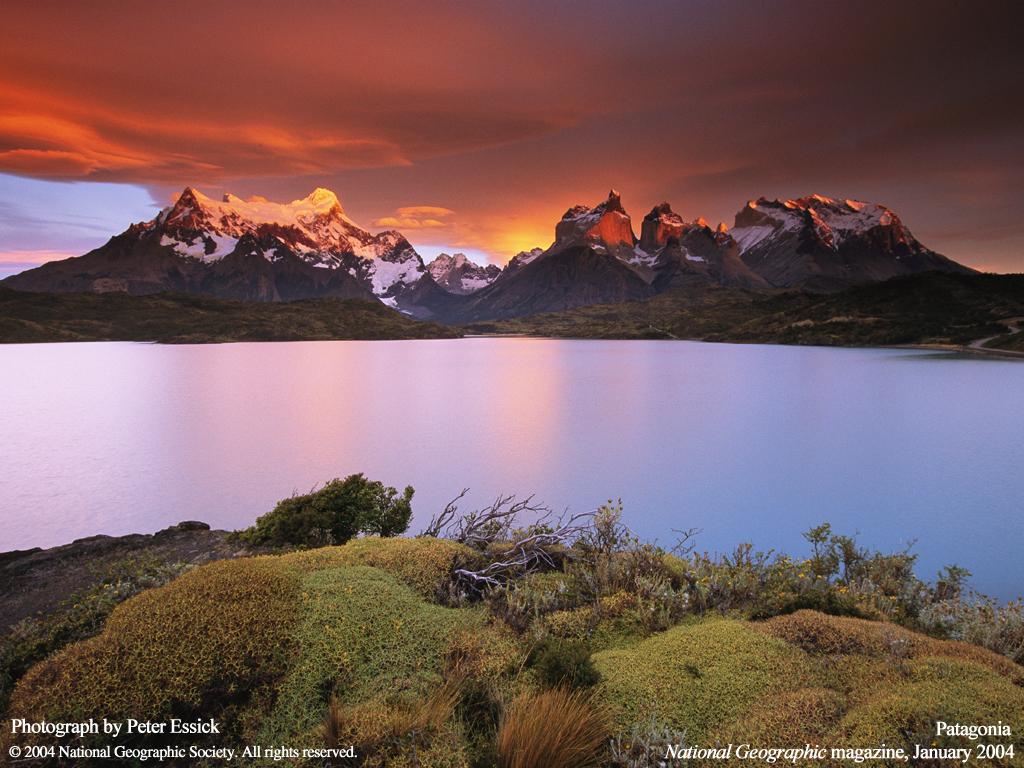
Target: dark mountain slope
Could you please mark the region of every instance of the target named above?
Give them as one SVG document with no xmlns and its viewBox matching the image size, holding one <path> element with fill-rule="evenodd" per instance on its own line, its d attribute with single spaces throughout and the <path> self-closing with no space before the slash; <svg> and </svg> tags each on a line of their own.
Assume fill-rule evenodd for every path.
<svg viewBox="0 0 1024 768">
<path fill-rule="evenodd" d="M 979 338 L 1006 333 L 1005 319 L 1024 316 L 1024 275 L 1000 275 L 933 272 L 900 277 L 829 294 L 789 291 L 768 294 L 735 288 L 699 285 L 677 288 L 646 301 L 599 305 L 508 321 L 468 324 L 465 329 L 471 333 L 516 333 L 585 338 L 675 338 L 719 341 L 864 346 L 911 344 L 965 345 Z"/>
<path fill-rule="evenodd" d="M 572 245 L 564 249 L 549 252 L 471 296 L 460 306 L 452 306 L 442 318 L 449 322 L 468 322 L 486 319 L 499 319 L 574 308 L 591 304 L 636 300 L 651 296 L 653 291 L 638 275 L 614 256 L 587 245 Z"/>
</svg>

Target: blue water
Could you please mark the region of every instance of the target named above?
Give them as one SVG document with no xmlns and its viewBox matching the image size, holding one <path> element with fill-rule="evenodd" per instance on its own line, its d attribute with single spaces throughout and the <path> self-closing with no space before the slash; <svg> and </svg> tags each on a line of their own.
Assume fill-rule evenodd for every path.
<svg viewBox="0 0 1024 768">
<path fill-rule="evenodd" d="M 799 554 L 805 551 L 800 532 L 822 520 L 876 548 L 899 550 L 914 540 L 923 576 L 955 561 L 974 572 L 973 586 L 1007 599 L 1024 591 L 1024 363 L 960 358 L 930 352 L 648 342 L 469 339 L 452 341 L 283 343 L 177 346 L 119 343 L 0 346 L 0 550 L 52 545 L 95 533 L 149 532 L 187 518 L 230 528 L 246 526 L 281 497 L 353 471 L 416 490 L 414 528 L 465 486 L 472 488 L 467 507 L 502 493 L 534 494 L 554 507 L 583 510 L 621 496 L 629 524 L 643 536 L 670 543 L 673 528 L 700 527 L 700 548 L 722 551 L 742 540 Z"/>
</svg>

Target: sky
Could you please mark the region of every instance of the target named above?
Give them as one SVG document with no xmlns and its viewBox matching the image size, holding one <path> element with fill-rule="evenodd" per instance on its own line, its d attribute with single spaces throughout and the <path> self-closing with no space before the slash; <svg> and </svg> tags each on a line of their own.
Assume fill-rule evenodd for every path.
<svg viewBox="0 0 1024 768">
<path fill-rule="evenodd" d="M 135 221 L 149 219 L 188 184 L 212 196 L 227 192 L 286 200 L 304 197 L 317 186 L 335 190 L 350 217 L 371 229 L 399 228 L 425 257 L 458 250 L 499 264 L 521 250 L 550 245 L 555 221 L 574 203 L 596 204 L 615 186 L 638 227 L 644 213 L 664 199 L 682 216 L 729 223 L 747 200 L 820 194 L 886 203 L 925 245 L 968 265 L 991 271 L 1024 271 L 1024 56 L 1019 55 L 1024 3 L 687 1 L 462 2 L 228 3 L 179 1 L 172 6 L 133 2 L 7 3 L 0 40 L 0 275 L 89 250 Z"/>
</svg>

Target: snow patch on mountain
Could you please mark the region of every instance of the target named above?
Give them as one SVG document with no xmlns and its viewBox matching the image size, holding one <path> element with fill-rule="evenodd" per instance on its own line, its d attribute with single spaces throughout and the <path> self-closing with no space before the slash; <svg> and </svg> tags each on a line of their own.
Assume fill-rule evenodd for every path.
<svg viewBox="0 0 1024 768">
<path fill-rule="evenodd" d="M 762 198 L 750 201 L 737 216 L 735 226 L 729 233 L 739 246 L 742 254 L 768 239 L 787 233 L 797 232 L 809 226 L 817 239 L 827 247 L 836 250 L 848 239 L 862 235 L 877 227 L 896 227 L 896 238 L 909 245 L 916 242 L 894 213 L 884 205 L 850 199 L 839 200 L 814 193 L 804 198 L 772 201 Z"/>
<path fill-rule="evenodd" d="M 236 250 L 240 238 L 251 235 L 260 245 L 254 250 L 273 263 L 289 252 L 314 267 L 330 270 L 343 269 L 358 279 L 377 296 L 391 306 L 400 305 L 399 296 L 403 289 L 415 285 L 427 275 L 422 259 L 399 232 L 389 231 L 373 234 L 360 227 L 347 217 L 335 193 L 319 187 L 306 197 L 286 203 L 273 202 L 262 197 L 240 198 L 228 192 L 219 202 L 190 187 L 184 190 L 174 204 L 164 209 L 151 221 L 136 225 L 130 230 L 142 237 L 158 237 L 160 245 L 171 248 L 180 256 L 209 263 L 222 259 Z"/>
<path fill-rule="evenodd" d="M 410 247 L 392 256 L 372 259 L 366 269 L 366 274 L 370 281 L 373 292 L 379 297 L 390 296 L 397 285 L 411 285 L 422 279 L 427 273 L 417 253 Z"/>
<path fill-rule="evenodd" d="M 450 293 L 461 295 L 468 295 L 490 285 L 501 273 L 501 269 L 494 265 L 478 265 L 464 254 L 458 253 L 451 255 L 442 252 L 427 266 L 427 270 L 438 285 Z"/>
</svg>

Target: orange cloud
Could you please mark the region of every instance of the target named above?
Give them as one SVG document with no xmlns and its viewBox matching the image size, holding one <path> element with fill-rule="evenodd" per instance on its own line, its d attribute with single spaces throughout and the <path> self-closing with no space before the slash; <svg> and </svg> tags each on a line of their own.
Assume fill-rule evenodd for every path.
<svg viewBox="0 0 1024 768">
<path fill-rule="evenodd" d="M 395 210 L 396 215 L 379 218 L 373 221 L 373 226 L 380 227 L 402 229 L 437 229 L 453 227 L 453 222 L 440 220 L 454 215 L 454 210 L 438 206 L 430 206 L 423 205 L 402 207 Z"/>
<path fill-rule="evenodd" d="M 320 185 L 335 188 L 356 219 L 417 231 L 417 239 L 450 247 L 477 247 L 503 256 L 551 242 L 553 222 L 573 203 L 593 204 L 613 184 L 628 194 L 634 219 L 665 198 L 686 216 L 729 221 L 744 200 L 761 195 L 789 197 L 820 191 L 883 201 L 895 207 L 926 244 L 959 259 L 973 253 L 1019 265 L 1019 240 L 1000 242 L 997 256 L 987 245 L 928 236 L 947 227 L 986 231 L 1005 222 L 1024 233 L 1020 128 L 1024 106 L 1004 96 L 1018 88 L 1020 45 L 1011 13 L 1002 8 L 966 16 L 956 4 L 933 4 L 925 15 L 910 4 L 890 4 L 882 34 L 875 14 L 849 4 L 804 2 L 799 13 L 780 14 L 770 5 L 727 0 L 696 9 L 683 2 L 596 3 L 585 13 L 574 3 L 436 3 L 360 0 L 317 6 L 315 14 L 301 18 L 280 3 L 252 1 L 241 14 L 235 4 L 179 0 L 174 19 L 155 3 L 75 3 L 37 0 L 5 4 L 0 33 L 0 172 L 45 179 L 130 182 L 145 185 L 157 199 L 189 183 L 289 199 Z M 459 215 L 397 209 L 408 199 L 443 200 Z M 837 46 L 856 67 L 808 67 L 835 57 Z M 918 39 L 913 58 L 893 40 Z M 180 19 L 202 19 L 179 35 Z"/>
<path fill-rule="evenodd" d="M 0 251 L 0 264 L 40 264 L 51 261 L 60 260 L 81 255 L 80 253 L 74 253 L 62 251 L 48 250 L 14 250 L 12 251 Z"/>
<path fill-rule="evenodd" d="M 360 7 L 359 3 L 319 10 L 316 28 L 298 24 L 277 9 L 252 4 L 244 16 L 205 6 L 202 23 L 186 38 L 149 33 L 167 19 L 142 5 L 131 9 L 48 7 L 45 1 L 6 9 L 0 32 L 0 170 L 47 179 L 82 179 L 175 185 L 215 183 L 232 180 L 332 174 L 353 169 L 399 167 L 424 159 L 502 145 L 560 130 L 578 117 L 580 108 L 525 92 L 513 98 L 495 88 L 508 77 L 503 68 L 465 67 L 465 60 L 501 51 L 503 35 L 473 15 L 450 9 Z M 525 83 L 543 71 L 539 63 L 519 62 L 515 80 Z M 440 51 L 427 42 L 428 29 L 454 42 Z M 276 30 L 272 44 L 264 37 L 267 27 Z M 376 32 L 387 28 L 386 41 Z"/>
<path fill-rule="evenodd" d="M 0 170 L 41 178 L 149 181 L 175 183 L 213 182 L 242 175 L 264 176 L 303 175 L 330 172 L 339 169 L 408 164 L 398 147 L 387 141 L 258 123 L 189 121 L 187 127 L 166 119 L 106 109 L 74 99 L 59 100 L 7 86 L 0 86 Z"/>
<path fill-rule="evenodd" d="M 456 212 L 448 208 L 437 206 L 406 206 L 397 209 L 397 215 L 405 217 L 443 217 L 450 216 Z"/>
</svg>

